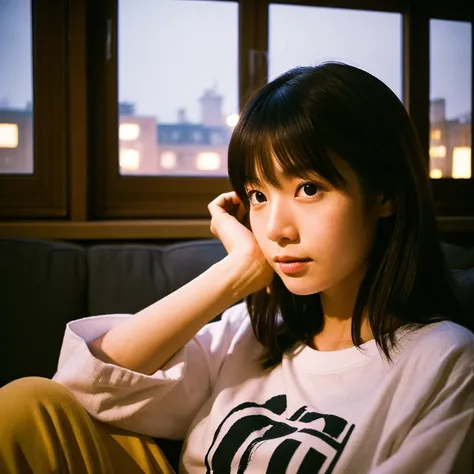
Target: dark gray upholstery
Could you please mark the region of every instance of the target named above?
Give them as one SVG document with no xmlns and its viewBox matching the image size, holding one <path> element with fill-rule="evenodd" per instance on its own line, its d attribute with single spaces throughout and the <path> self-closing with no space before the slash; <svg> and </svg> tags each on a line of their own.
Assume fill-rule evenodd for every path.
<svg viewBox="0 0 474 474">
<path fill-rule="evenodd" d="M 0 313 L 2 320 L 0 339 L 2 355 L 0 370 L 0 386 L 13 379 L 30 375 L 50 377 L 54 374 L 65 327 L 68 321 L 96 314 L 115 313 L 134 313 L 180 287 L 204 271 L 227 254 L 219 240 L 196 240 L 169 245 L 137 244 L 96 244 L 89 247 L 61 242 L 26 239 L 0 239 Z M 459 284 L 458 293 L 472 326 L 474 318 L 474 250 L 445 244 L 444 249 L 449 263 Z"/>
<path fill-rule="evenodd" d="M 88 308 L 89 314 L 101 314 L 118 312 L 127 313 L 134 313 L 182 286 L 202 273 L 211 265 L 221 259 L 226 255 L 225 249 L 218 240 L 198 240 L 164 246 L 127 244 L 95 245 L 88 250 L 88 262 L 89 274 L 88 289 L 89 293 L 88 302 Z"/>
<path fill-rule="evenodd" d="M 468 248 L 447 243 L 442 243 L 442 245 L 446 258 L 451 269 L 456 270 L 466 270 L 474 268 L 474 247 Z"/>
<path fill-rule="evenodd" d="M 48 376 L 54 373 L 64 330 L 67 321 L 87 316 L 87 270 L 86 253 L 82 247 L 66 243 L 34 240 L 11 239 L 0 241 L 0 316 L 1 320 L 0 343 L 2 355 L 0 369 L 0 386 L 11 380 L 27 375 L 37 375 Z"/>
<path fill-rule="evenodd" d="M 88 249 L 88 310 L 89 314 L 124 313 L 134 313 L 157 300 L 168 294 L 170 285 L 162 261 L 164 251 L 162 247 L 138 245 L 98 245 Z"/>
<path fill-rule="evenodd" d="M 163 263 L 168 279 L 170 292 L 174 291 L 199 275 L 209 268 L 210 264 L 218 261 L 225 257 L 226 252 L 223 246 L 219 241 L 211 240 L 205 240 L 203 241 L 188 242 L 172 245 L 163 256 Z"/>
<path fill-rule="evenodd" d="M 465 316 L 467 318 L 466 325 L 472 330 L 474 330 L 474 266 L 464 270 L 453 270 L 453 272 L 457 285 L 455 290 L 464 310 Z"/>
<path fill-rule="evenodd" d="M 51 377 L 55 371 L 65 326 L 68 321 L 90 315 L 112 313 L 134 313 L 157 300 L 191 280 L 226 255 L 225 249 L 218 240 L 199 240 L 168 245 L 120 244 L 100 244 L 87 247 L 62 242 L 27 239 L 0 239 L 0 314 L 2 318 L 2 326 L 0 338 L 2 357 L 0 368 L 0 386 L 16 378 L 32 375 Z"/>
</svg>

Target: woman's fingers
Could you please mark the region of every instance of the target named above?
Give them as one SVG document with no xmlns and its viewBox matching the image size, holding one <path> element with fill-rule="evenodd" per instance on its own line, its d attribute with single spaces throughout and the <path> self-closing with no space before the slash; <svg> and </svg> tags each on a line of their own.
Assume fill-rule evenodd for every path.
<svg viewBox="0 0 474 474">
<path fill-rule="evenodd" d="M 207 206 L 212 218 L 216 216 L 224 213 L 229 214 L 236 218 L 241 223 L 248 211 L 243 203 L 235 192 L 228 192 L 220 195 L 215 199 Z"/>
<path fill-rule="evenodd" d="M 235 192 L 228 192 L 220 195 L 207 205 L 211 215 L 211 223 L 210 230 L 223 244 L 229 254 L 235 252 L 246 258 L 250 257 L 250 262 L 255 270 L 249 283 L 249 293 L 257 291 L 269 285 L 273 277 L 273 270 L 266 260 L 250 228 L 249 221 L 249 214 L 244 204 L 239 198 Z"/>
<path fill-rule="evenodd" d="M 209 203 L 208 208 L 212 216 L 216 213 L 230 213 L 240 204 L 240 200 L 235 192 L 227 192 L 229 193 L 224 193 L 220 195 L 215 199 Z"/>
<path fill-rule="evenodd" d="M 242 248 L 252 247 L 256 244 L 251 233 L 249 233 L 246 216 L 247 212 L 245 206 L 235 192 L 228 192 L 220 195 L 208 204 L 208 208 L 212 218 L 210 229 L 213 234 L 221 240 L 228 251 L 238 246 Z"/>
</svg>

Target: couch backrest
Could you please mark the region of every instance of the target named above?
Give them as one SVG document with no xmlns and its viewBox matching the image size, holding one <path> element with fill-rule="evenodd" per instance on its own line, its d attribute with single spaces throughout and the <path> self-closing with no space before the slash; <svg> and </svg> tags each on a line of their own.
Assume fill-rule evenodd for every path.
<svg viewBox="0 0 474 474">
<path fill-rule="evenodd" d="M 2 357 L 0 364 L 0 386 L 14 379 L 29 375 L 51 377 L 55 372 L 65 327 L 68 321 L 92 315 L 110 313 L 134 313 L 157 300 L 186 283 L 226 255 L 225 249 L 218 240 L 198 240 L 168 245 L 102 244 L 85 247 L 69 243 L 31 239 L 0 239 L 0 315 L 1 319 L 0 342 Z"/>
<path fill-rule="evenodd" d="M 49 376 L 54 373 L 65 326 L 69 320 L 84 317 L 87 313 L 87 253 L 82 247 L 67 243 L 36 240 L 11 239 L 0 241 L 0 316 L 1 320 L 0 345 L 2 356 L 0 364 L 0 386 L 13 379 L 27 375 L 36 375 Z"/>
<path fill-rule="evenodd" d="M 92 315 L 111 313 L 134 313 L 173 291 L 197 276 L 227 254 L 219 240 L 197 240 L 167 245 L 121 244 L 96 244 L 88 247 L 69 243 L 29 239 L 0 239 L 0 315 L 1 319 L 0 342 L 2 357 L 0 364 L 0 386 L 11 380 L 28 375 L 50 376 L 54 374 L 65 327 L 68 321 Z M 471 321 L 474 321 L 474 250 L 445 244 L 444 249 L 451 267 L 460 284 L 458 292 Z"/>
<path fill-rule="evenodd" d="M 124 244 L 96 245 L 88 249 L 87 255 L 89 272 L 88 277 L 88 313 L 92 315 L 117 312 L 124 313 L 134 313 L 147 306 L 185 284 L 203 272 L 214 263 L 222 259 L 226 254 L 224 247 L 218 240 L 197 240 L 169 245 L 150 245 Z"/>
</svg>

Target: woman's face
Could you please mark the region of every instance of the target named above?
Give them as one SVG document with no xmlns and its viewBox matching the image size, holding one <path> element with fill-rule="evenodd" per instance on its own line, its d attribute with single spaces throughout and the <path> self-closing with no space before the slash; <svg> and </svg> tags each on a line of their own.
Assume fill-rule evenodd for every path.
<svg viewBox="0 0 474 474">
<path fill-rule="evenodd" d="M 364 206 L 362 193 L 355 172 L 344 161 L 336 157 L 333 162 L 347 181 L 347 193 L 342 192 L 314 173 L 308 174 L 306 179 L 285 175 L 274 159 L 274 166 L 280 187 L 274 187 L 262 181 L 255 185 L 246 186 L 250 202 L 250 222 L 252 231 L 263 253 L 274 270 L 281 278 L 288 290 L 297 295 L 305 295 L 321 292 L 328 292 L 335 297 L 345 297 L 348 292 L 356 292 L 365 273 L 368 259 L 374 240 L 378 218 L 388 212 L 387 205 L 376 202 L 371 208 Z"/>
</svg>

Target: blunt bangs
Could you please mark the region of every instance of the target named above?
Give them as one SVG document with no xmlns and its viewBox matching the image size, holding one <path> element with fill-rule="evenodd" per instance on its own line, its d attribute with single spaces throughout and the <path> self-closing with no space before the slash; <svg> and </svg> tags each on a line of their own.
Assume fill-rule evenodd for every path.
<svg viewBox="0 0 474 474">
<path fill-rule="evenodd" d="M 231 185 L 243 201 L 247 203 L 245 186 L 254 182 L 266 182 L 275 187 L 279 186 L 274 167 L 275 160 L 286 175 L 292 177 L 307 177 L 310 172 L 316 173 L 338 189 L 346 189 L 346 181 L 335 165 L 331 157 L 331 150 L 324 135 L 324 128 L 321 124 L 324 118 L 317 116 L 316 112 L 305 106 L 305 101 L 300 95 L 298 84 L 306 79 L 305 70 L 301 69 L 286 74 L 262 89 L 245 108 L 231 138 L 228 151 L 228 171 Z"/>
</svg>

